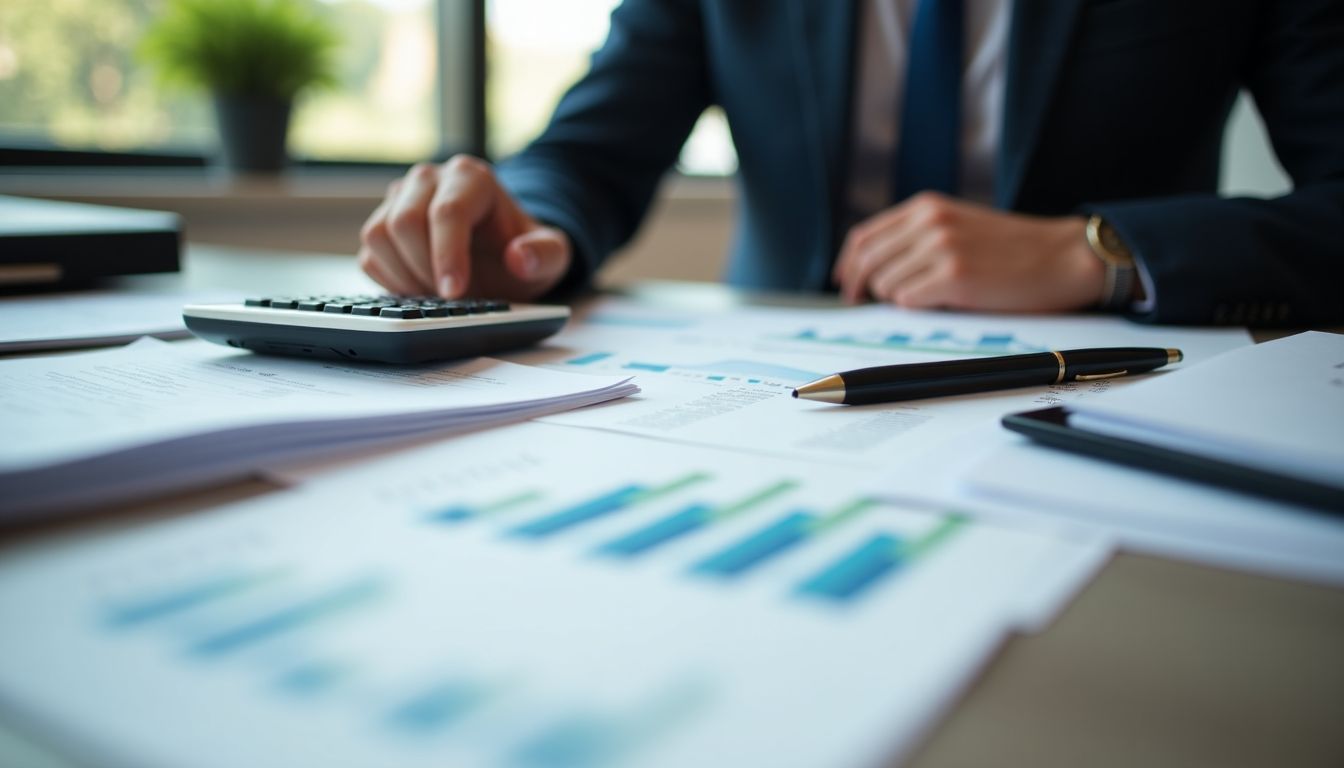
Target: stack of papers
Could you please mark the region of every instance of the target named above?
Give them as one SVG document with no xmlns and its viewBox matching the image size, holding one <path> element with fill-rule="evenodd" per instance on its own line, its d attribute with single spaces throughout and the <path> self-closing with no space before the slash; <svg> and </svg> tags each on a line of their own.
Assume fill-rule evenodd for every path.
<svg viewBox="0 0 1344 768">
<path fill-rule="evenodd" d="M 0 445 L 0 486 L 7 520 L 95 503 L 103 504 L 248 473 L 280 460 L 341 452 L 417 435 L 465 430 L 524 419 L 637 393 L 628 376 L 591 376 L 543 370 L 485 358 L 459 363 L 397 368 L 267 357 L 202 343 L 171 344 L 147 338 L 124 348 L 58 357 L 27 358 L 0 362 L 0 419 L 7 437 Z"/>
<path fill-rule="evenodd" d="M 906 752 L 1012 631 L 1046 621 L 1107 554 L 1103 546 L 976 523 L 948 510 L 875 501 L 863 472 L 530 422 L 440 442 L 257 499 L 139 531 L 47 548 L 42 557 L 0 559 L 0 620 L 7 628 L 0 683 L 7 706 L 41 729 L 56 729 L 73 758 L 109 764 L 220 766 L 516 766 L 523 768 L 754 766 L 785 768 L 886 765 Z"/>
<path fill-rule="evenodd" d="M 1003 414 L 1049 405 L 1079 406 L 1144 384 L 1139 377 L 854 408 L 799 402 L 788 395 L 800 382 L 852 367 L 1091 346 L 1183 347 L 1189 369 L 1250 342 L 1243 330 L 1140 327 L 1114 318 L 1045 318 L 912 312 L 891 308 L 674 312 L 605 300 L 544 346 L 497 360 L 405 370 L 266 358 L 201 345 L 142 342 L 121 351 L 0 364 L 0 420 L 11 428 L 0 457 L 6 511 L 17 498 L 33 510 L 264 466 L 295 481 L 295 488 L 161 524 L 0 556 L 0 624 L 12 628 L 0 657 L 0 693 L 15 714 L 60 738 L 72 757 L 111 763 L 214 766 L 343 765 L 670 766 L 706 765 L 865 766 L 888 764 L 906 754 L 1011 632 L 1039 629 L 1088 578 L 1116 541 L 1234 564 L 1254 546 L 1275 553 L 1270 569 L 1308 562 L 1311 573 L 1344 580 L 1338 559 L 1344 528 L 1262 507 L 1239 511 L 1205 488 L 1178 494 L 1118 492 L 1071 466 L 1015 462 L 996 451 L 1007 446 L 1118 473 L 1129 492 L 1140 473 L 1026 445 L 997 425 Z M 393 440 L 548 413 L 543 419 L 387 453 Z M 324 449 L 381 451 L 382 457 L 333 470 L 287 469 L 281 460 L 319 458 Z M 561 414 L 559 410 L 629 395 L 628 400 Z M 1060 499 L 1029 495 L 1041 488 L 1063 490 Z M 1100 514 L 1079 501 L 1120 505 Z M 1131 498 L 1178 506 L 1148 510 Z"/>
</svg>

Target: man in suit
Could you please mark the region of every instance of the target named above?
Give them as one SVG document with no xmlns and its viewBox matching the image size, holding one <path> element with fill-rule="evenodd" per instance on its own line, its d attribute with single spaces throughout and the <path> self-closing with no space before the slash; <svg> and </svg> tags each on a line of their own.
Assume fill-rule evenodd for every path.
<svg viewBox="0 0 1344 768">
<path fill-rule="evenodd" d="M 580 288 L 608 255 L 631 238 L 698 115 L 712 103 L 724 108 L 738 150 L 741 212 L 727 276 L 735 284 L 769 289 L 838 290 L 851 302 L 871 298 L 904 306 L 1007 311 L 1065 311 L 1099 307 L 1155 322 L 1301 325 L 1344 321 L 1344 2 L 1321 0 L 627 0 L 612 15 L 610 34 L 587 75 L 567 93 L 541 137 L 497 169 L 469 156 L 413 168 L 364 224 L 360 264 L 393 292 L 537 298 Z M 1274 200 L 1217 197 L 1221 136 L 1240 88 L 1250 91 L 1295 190 Z"/>
</svg>

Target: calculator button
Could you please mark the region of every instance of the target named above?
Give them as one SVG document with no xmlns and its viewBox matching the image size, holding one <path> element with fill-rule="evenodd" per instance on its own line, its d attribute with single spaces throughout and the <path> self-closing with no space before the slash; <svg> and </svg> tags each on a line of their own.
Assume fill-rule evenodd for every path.
<svg viewBox="0 0 1344 768">
<path fill-rule="evenodd" d="M 317 299 L 310 299 L 298 302 L 297 309 L 307 311 L 322 311 L 325 305 L 325 301 Z"/>
<path fill-rule="evenodd" d="M 365 303 L 363 304 L 356 304 L 351 307 L 351 313 L 355 315 L 378 316 L 382 309 L 391 306 L 383 303 Z"/>
<path fill-rule="evenodd" d="M 433 317 L 445 317 L 449 315 L 449 310 L 447 307 L 428 305 L 424 305 L 421 309 L 423 316 L 428 318 Z"/>
<path fill-rule="evenodd" d="M 493 312 L 504 312 L 510 310 L 510 305 L 507 301 L 499 300 L 488 300 L 486 302 L 487 310 Z"/>
<path fill-rule="evenodd" d="M 327 313 L 351 313 L 353 305 L 348 303 L 337 303 L 329 302 L 324 307 L 323 311 Z"/>
<path fill-rule="evenodd" d="M 281 309 L 295 309 L 297 306 L 297 301 L 290 299 L 272 299 L 269 306 L 272 308 Z"/>
<path fill-rule="evenodd" d="M 414 319 L 422 317 L 422 312 L 418 307 L 410 306 L 400 306 L 396 307 L 385 307 L 380 310 L 380 317 L 399 319 Z"/>
<path fill-rule="evenodd" d="M 269 307 L 271 303 L 271 298 L 248 298 L 244 302 L 245 306 L 262 307 Z"/>
</svg>

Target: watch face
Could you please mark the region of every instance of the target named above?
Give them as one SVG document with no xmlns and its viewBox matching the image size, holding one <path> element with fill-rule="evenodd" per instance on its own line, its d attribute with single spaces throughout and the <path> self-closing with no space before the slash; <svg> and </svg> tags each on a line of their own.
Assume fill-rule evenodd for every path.
<svg viewBox="0 0 1344 768">
<path fill-rule="evenodd" d="M 1114 227 L 1103 221 L 1098 229 L 1098 238 L 1105 250 L 1119 262 L 1129 266 L 1133 264 L 1133 258 L 1131 252 Z"/>
</svg>

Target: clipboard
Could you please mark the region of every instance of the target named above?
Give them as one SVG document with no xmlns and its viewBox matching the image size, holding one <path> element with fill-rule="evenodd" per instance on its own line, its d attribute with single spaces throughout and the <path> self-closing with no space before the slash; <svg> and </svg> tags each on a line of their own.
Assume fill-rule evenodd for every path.
<svg viewBox="0 0 1344 768">
<path fill-rule="evenodd" d="M 1071 413 L 1067 407 L 1057 406 L 1043 409 L 1007 415 L 1000 420 L 1004 427 L 1043 445 L 1116 463 L 1322 510 L 1344 516 L 1344 490 L 1319 483 L 1259 468 L 1143 443 L 1083 429 L 1070 423 Z"/>
</svg>

